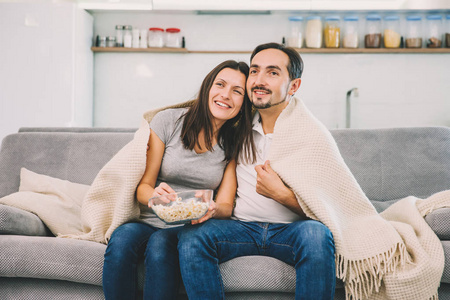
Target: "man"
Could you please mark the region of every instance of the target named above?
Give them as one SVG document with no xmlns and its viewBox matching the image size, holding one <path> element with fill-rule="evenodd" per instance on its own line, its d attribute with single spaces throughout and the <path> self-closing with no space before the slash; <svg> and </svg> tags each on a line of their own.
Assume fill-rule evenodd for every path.
<svg viewBox="0 0 450 300">
<path fill-rule="evenodd" d="M 253 136 L 255 144 L 256 163 L 241 161 L 236 168 L 238 183 L 236 206 L 233 213 L 233 220 L 222 220 L 212 219 L 198 226 L 189 226 L 179 234 L 179 245 L 180 265 L 184 283 L 189 299 L 224 299 L 225 295 L 219 268 L 219 264 L 239 256 L 262 255 L 276 258 L 295 267 L 296 271 L 296 299 L 333 299 L 335 286 L 335 253 L 334 242 L 330 230 L 320 222 L 308 219 L 299 205 L 295 195 L 272 169 L 267 159 L 275 126 L 277 119 L 286 107 L 300 86 L 303 63 L 298 53 L 293 49 L 274 43 L 259 45 L 252 53 L 249 77 L 247 83 L 247 90 L 250 99 L 257 111 L 253 123 Z"/>
</svg>

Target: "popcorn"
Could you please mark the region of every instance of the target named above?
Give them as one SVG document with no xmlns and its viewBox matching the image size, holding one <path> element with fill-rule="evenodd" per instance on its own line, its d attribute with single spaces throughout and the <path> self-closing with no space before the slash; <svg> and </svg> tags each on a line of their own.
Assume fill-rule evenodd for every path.
<svg viewBox="0 0 450 300">
<path fill-rule="evenodd" d="M 157 214 L 157 216 L 167 223 L 172 223 L 174 222 L 191 220 L 200 218 L 205 215 L 209 207 L 209 203 L 196 201 L 193 199 L 183 202 L 179 196 L 171 206 L 158 204 L 152 206 L 153 211 Z"/>
</svg>

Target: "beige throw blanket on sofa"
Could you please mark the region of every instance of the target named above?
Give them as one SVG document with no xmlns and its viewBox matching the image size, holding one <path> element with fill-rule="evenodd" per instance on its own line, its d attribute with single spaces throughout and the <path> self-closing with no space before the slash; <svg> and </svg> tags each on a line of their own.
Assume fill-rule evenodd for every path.
<svg viewBox="0 0 450 300">
<path fill-rule="evenodd" d="M 425 200 L 409 197 L 395 204 L 382 214 L 378 214 L 363 192 L 343 160 L 334 140 L 329 132 L 306 108 L 301 101 L 293 99 L 279 117 L 276 124 L 269 156 L 272 167 L 295 193 L 300 205 L 308 216 L 324 223 L 332 231 L 336 248 L 336 262 L 337 276 L 344 281 L 348 299 L 437 299 L 437 292 L 444 265 L 444 254 L 439 240 L 422 218 L 433 209 L 450 205 L 450 195 L 448 191 L 438 193 Z M 139 211 L 134 196 L 136 187 L 145 169 L 146 149 L 149 133 L 148 122 L 157 110 L 146 115 L 133 140 L 122 149 L 99 173 L 83 202 L 82 213 L 84 232 L 77 235 L 64 236 L 106 243 L 114 230 L 121 224 L 138 217 Z"/>
</svg>

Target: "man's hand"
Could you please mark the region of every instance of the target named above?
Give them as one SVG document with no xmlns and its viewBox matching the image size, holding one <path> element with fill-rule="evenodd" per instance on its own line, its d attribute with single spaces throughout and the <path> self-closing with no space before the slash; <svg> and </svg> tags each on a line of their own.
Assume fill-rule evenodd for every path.
<svg viewBox="0 0 450 300">
<path fill-rule="evenodd" d="M 280 203 L 301 216 L 305 216 L 302 210 L 299 205 L 294 193 L 293 193 L 291 189 L 286 186 L 276 172 L 272 169 L 268 160 L 267 159 L 263 165 L 259 165 L 255 166 L 255 168 L 257 175 L 256 192 L 264 196 L 272 199 Z"/>
<path fill-rule="evenodd" d="M 264 196 L 275 200 L 279 202 L 278 200 L 280 196 L 280 192 L 285 191 L 288 189 L 284 184 L 277 174 L 272 169 L 268 160 L 267 159 L 263 165 L 259 165 L 255 166 L 255 168 L 257 175 L 256 192 Z"/>
</svg>

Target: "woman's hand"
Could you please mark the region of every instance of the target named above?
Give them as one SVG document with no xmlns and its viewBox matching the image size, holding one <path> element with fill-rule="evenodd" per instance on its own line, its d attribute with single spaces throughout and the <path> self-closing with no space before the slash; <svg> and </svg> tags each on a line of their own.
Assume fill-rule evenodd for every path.
<svg viewBox="0 0 450 300">
<path fill-rule="evenodd" d="M 213 218 L 216 212 L 217 206 L 215 202 L 213 201 L 211 201 L 210 205 L 206 214 L 201 218 L 197 220 L 192 220 L 191 223 L 193 225 L 202 223 L 206 221 L 211 218 Z"/>
<path fill-rule="evenodd" d="M 176 193 L 167 183 L 163 182 L 162 182 L 155 188 L 150 198 L 159 196 L 163 195 Z M 173 199 L 167 197 L 167 199 L 164 199 L 160 198 L 162 201 L 167 200 L 167 203 L 171 202 L 169 201 L 174 201 L 176 200 L 176 196 L 174 195 Z M 152 201 L 149 201 L 148 205 L 150 208 L 153 204 Z"/>
</svg>

